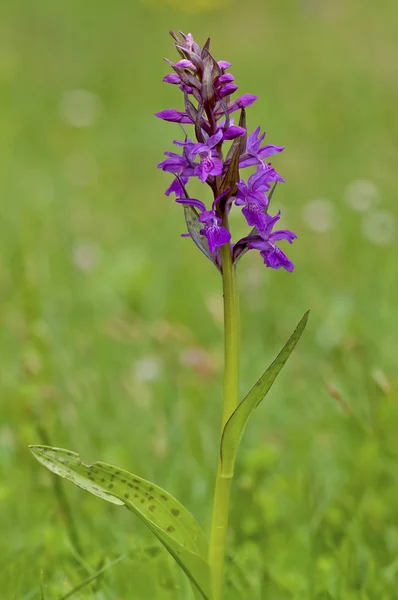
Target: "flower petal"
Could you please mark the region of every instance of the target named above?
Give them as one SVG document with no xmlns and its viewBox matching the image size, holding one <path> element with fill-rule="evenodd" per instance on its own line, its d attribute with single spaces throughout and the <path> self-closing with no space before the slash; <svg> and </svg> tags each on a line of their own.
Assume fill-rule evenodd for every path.
<svg viewBox="0 0 398 600">
<path fill-rule="evenodd" d="M 265 227 L 266 223 L 264 208 L 261 204 L 254 202 L 250 202 L 242 209 L 242 213 L 243 213 L 249 226 L 255 226 L 259 231 Z"/>
<path fill-rule="evenodd" d="M 264 260 L 264 264 L 268 267 L 276 269 L 284 268 L 286 271 L 291 272 L 294 270 L 294 265 L 282 251 L 278 247 L 274 246 L 271 250 L 265 250 L 260 252 L 260 253 Z"/>
<path fill-rule="evenodd" d="M 248 136 L 247 141 L 247 153 L 257 155 L 261 141 L 263 140 L 265 136 L 265 131 L 259 138 L 260 129 L 261 131 L 260 127 L 258 127 Z"/>
<path fill-rule="evenodd" d="M 235 77 L 230 73 L 226 73 L 222 75 L 221 75 L 217 78 L 216 83 L 217 87 L 220 85 L 228 83 L 230 83 L 235 80 Z"/>
<path fill-rule="evenodd" d="M 193 120 L 189 116 L 187 113 L 182 112 L 175 109 L 166 109 L 154 115 L 157 117 L 170 122 L 188 123 L 192 124 Z"/>
<path fill-rule="evenodd" d="M 225 141 L 234 139 L 243 135 L 246 133 L 246 129 L 242 127 L 233 125 L 232 125 L 224 132 L 223 136 L 223 140 Z"/>
<path fill-rule="evenodd" d="M 221 98 L 223 98 L 232 94 L 237 91 L 238 88 L 239 87 L 232 83 L 228 83 L 220 89 L 218 93 Z"/>
<path fill-rule="evenodd" d="M 231 237 L 231 233 L 225 228 L 221 226 L 217 225 L 211 225 L 204 228 L 201 232 L 202 235 L 205 235 L 208 241 L 209 245 L 210 252 L 213 253 L 216 247 L 221 246 L 230 241 Z"/>
<path fill-rule="evenodd" d="M 192 198 L 185 198 L 179 197 L 181 198 L 176 198 L 176 202 L 178 203 L 192 206 L 196 208 L 201 212 L 202 212 L 206 211 L 206 207 L 204 203 L 202 201 Z"/>
<path fill-rule="evenodd" d="M 284 146 L 267 145 L 263 147 L 258 151 L 258 155 L 260 158 L 264 158 L 283 151 L 284 150 Z"/>
<path fill-rule="evenodd" d="M 200 165 L 197 165 L 194 170 L 194 174 L 198 176 L 202 183 L 205 183 L 209 175 L 216 176 L 222 174 L 223 163 L 219 159 L 212 157 L 207 156 L 207 157 L 202 159 Z"/>
<path fill-rule="evenodd" d="M 185 59 L 183 59 L 174 64 L 177 67 L 187 69 L 196 70 L 196 68 L 194 64 L 189 60 Z"/>
<path fill-rule="evenodd" d="M 254 103 L 257 99 L 258 97 L 252 94 L 243 94 L 243 95 L 236 99 L 235 101 L 228 105 L 229 112 L 233 112 L 239 109 L 247 107 Z"/>
<path fill-rule="evenodd" d="M 229 62 L 224 60 L 219 60 L 217 64 L 222 69 L 226 69 L 233 65 Z"/>
<path fill-rule="evenodd" d="M 177 195 L 176 196 L 180 197 L 184 194 L 184 190 L 179 179 L 175 178 L 171 184 L 167 189 L 165 192 L 165 196 L 169 196 L 173 193 Z M 187 182 L 189 178 L 186 177 L 181 179 L 184 186 Z"/>
<path fill-rule="evenodd" d="M 179 84 L 181 83 L 181 79 L 180 78 L 177 74 L 173 73 L 170 73 L 163 78 L 163 82 L 169 83 L 172 84 Z"/>
<path fill-rule="evenodd" d="M 296 239 L 297 239 L 297 235 L 291 231 L 289 230 L 279 230 L 275 232 L 274 232 L 269 236 L 269 240 L 272 242 L 283 240 L 287 241 L 291 244 L 295 238 Z"/>
<path fill-rule="evenodd" d="M 211 149 L 215 147 L 220 141 L 223 137 L 223 133 L 221 129 L 220 128 L 217 132 L 208 139 L 207 144 L 208 148 Z"/>
</svg>

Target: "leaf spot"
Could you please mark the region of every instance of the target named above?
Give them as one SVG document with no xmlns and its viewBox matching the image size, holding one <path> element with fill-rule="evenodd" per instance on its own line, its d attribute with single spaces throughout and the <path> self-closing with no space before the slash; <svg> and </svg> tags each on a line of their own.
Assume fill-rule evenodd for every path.
<svg viewBox="0 0 398 600">
<path fill-rule="evenodd" d="M 171 508 L 171 513 L 175 516 L 179 516 L 180 512 L 178 509 L 173 508 L 172 510 Z"/>
</svg>

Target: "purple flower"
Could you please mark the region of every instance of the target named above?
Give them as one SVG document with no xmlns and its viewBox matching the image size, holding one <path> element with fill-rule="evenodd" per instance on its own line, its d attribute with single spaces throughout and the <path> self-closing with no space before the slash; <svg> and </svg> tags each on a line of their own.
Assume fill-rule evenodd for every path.
<svg viewBox="0 0 398 600">
<path fill-rule="evenodd" d="M 241 158 L 240 163 L 240 167 L 243 168 L 261 163 L 263 163 L 263 159 L 276 153 L 283 151 L 284 147 L 282 146 L 266 145 L 260 148 L 260 145 L 265 136 L 264 132 L 260 137 L 260 126 L 247 137 L 246 152 Z"/>
<path fill-rule="evenodd" d="M 158 164 L 158 168 L 162 169 L 163 171 L 181 175 L 181 174 L 188 175 L 193 174 L 193 169 L 185 155 L 181 156 L 173 152 L 165 152 L 164 154 L 169 157 L 165 160 Z"/>
<path fill-rule="evenodd" d="M 250 94 L 244 94 L 228 105 L 228 107 L 229 113 L 233 112 L 239 109 L 248 107 L 252 104 L 257 100 L 257 96 Z"/>
<path fill-rule="evenodd" d="M 235 79 L 235 78 L 232 74 L 228 73 L 227 73 L 220 75 L 215 81 L 214 83 L 216 87 L 217 87 L 224 84 L 233 82 Z"/>
<path fill-rule="evenodd" d="M 180 197 L 184 195 L 184 190 L 183 186 L 184 186 L 188 183 L 189 177 L 187 176 L 182 176 L 179 178 L 175 178 L 171 184 L 167 189 L 165 193 L 166 196 L 170 196 L 173 192 L 177 197 Z"/>
<path fill-rule="evenodd" d="M 166 109 L 154 115 L 158 116 L 157 117 L 167 121 L 174 122 L 189 124 L 194 123 L 187 113 L 179 111 L 175 109 Z"/>
<path fill-rule="evenodd" d="M 176 65 L 175 66 L 180 68 L 187 69 L 196 70 L 196 68 L 194 64 L 189 60 L 185 59 L 183 59 L 174 64 Z"/>
<path fill-rule="evenodd" d="M 223 130 L 223 134 L 222 139 L 223 141 L 232 140 L 245 134 L 246 132 L 245 128 L 239 126 L 231 125 L 225 130 L 224 131 L 224 126 L 219 125 L 218 128 Z"/>
<path fill-rule="evenodd" d="M 219 91 L 219 95 L 222 99 L 223 98 L 232 94 L 237 91 L 238 88 L 239 87 L 232 83 L 228 83 L 221 87 Z"/>
<path fill-rule="evenodd" d="M 193 156 L 199 155 L 200 159 L 200 164 L 194 167 L 194 175 L 195 173 L 204 184 L 209 176 L 216 176 L 222 173 L 223 164 L 219 158 L 217 158 L 218 154 L 217 150 L 215 148 L 221 140 L 223 136 L 223 132 L 219 129 L 217 133 L 209 137 L 206 143 L 202 143 L 194 144 L 189 150 L 190 154 Z"/>
<path fill-rule="evenodd" d="M 270 187 L 267 171 L 263 169 L 258 169 L 255 173 L 250 176 L 247 185 L 242 178 L 237 185 L 237 189 L 235 204 L 239 206 L 243 206 L 242 212 L 247 220 L 248 225 L 257 227 L 260 230 L 266 226 L 266 217 L 264 209 L 268 204 L 268 200 L 265 193 Z"/>
<path fill-rule="evenodd" d="M 272 232 L 274 226 L 280 218 L 280 211 L 275 217 L 265 214 L 266 223 L 264 229 L 261 231 L 259 236 L 255 236 L 248 244 L 248 249 L 258 249 L 263 259 L 266 266 L 275 269 L 283 268 L 289 272 L 292 272 L 294 268 L 293 264 L 279 247 L 277 247 L 275 241 L 285 240 L 291 243 L 298 237 L 289 230 L 280 230 Z"/>
<path fill-rule="evenodd" d="M 200 234 L 205 236 L 207 238 L 210 252 L 213 253 L 216 247 L 222 246 L 230 241 L 231 235 L 229 231 L 221 225 L 221 218 L 216 214 L 215 210 L 206 210 L 204 203 L 199 200 L 191 198 L 178 198 L 175 200 L 179 203 L 193 206 L 200 211 L 199 221 L 205 225 L 201 231 L 200 229 Z"/>
<path fill-rule="evenodd" d="M 163 78 L 163 82 L 164 82 L 176 85 L 181 83 L 181 79 L 178 75 L 174 73 L 170 73 Z M 159 112 L 157 116 L 159 116 L 160 113 Z"/>
<path fill-rule="evenodd" d="M 229 62 L 224 60 L 220 60 L 219 62 L 218 60 L 218 66 L 223 70 L 229 68 L 232 64 Z"/>
</svg>

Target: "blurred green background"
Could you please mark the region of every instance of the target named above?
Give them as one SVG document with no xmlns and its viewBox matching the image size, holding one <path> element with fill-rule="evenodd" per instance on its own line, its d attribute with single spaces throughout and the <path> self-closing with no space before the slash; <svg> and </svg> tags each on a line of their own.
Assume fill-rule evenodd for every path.
<svg viewBox="0 0 398 600">
<path fill-rule="evenodd" d="M 44 440 L 79 452 L 85 461 L 102 460 L 152 479 L 182 500 L 208 530 L 219 432 L 222 367 L 222 307 L 219 275 L 188 240 L 179 238 L 184 226 L 182 210 L 162 193 L 171 179 L 155 167 L 178 134 L 178 127 L 155 119 L 153 112 L 182 105 L 179 90 L 160 81 L 169 70 L 161 57 L 175 58 L 168 29 L 191 31 L 200 44 L 211 35 L 214 56 L 231 61 L 240 91 L 258 94 L 260 100 L 247 111 L 250 130 L 261 124 L 270 142 L 287 147 L 273 162 L 287 183 L 278 187 L 274 207 L 283 209 L 283 223 L 300 236 L 288 252 L 297 267 L 293 273 L 267 271 L 258 255 L 247 255 L 239 265 L 242 319 L 242 396 L 272 359 L 307 308 L 312 310 L 308 329 L 277 384 L 247 429 L 237 468 L 231 523 L 227 597 L 272 600 L 396 600 L 398 567 L 397 369 L 398 343 L 397 179 L 398 9 L 396 3 L 365 0 L 203 1 L 95 1 L 3 0 L 0 9 L 0 292 L 1 296 L 0 327 L 0 590 L 4 600 L 39 599 L 42 579 L 46 600 L 62 598 L 90 573 L 120 556 L 120 562 L 72 597 L 83 599 L 188 599 L 185 579 L 134 516 L 66 484 L 65 489 L 85 557 L 81 560 L 70 543 L 51 477 L 30 455 L 27 445 Z"/>
</svg>

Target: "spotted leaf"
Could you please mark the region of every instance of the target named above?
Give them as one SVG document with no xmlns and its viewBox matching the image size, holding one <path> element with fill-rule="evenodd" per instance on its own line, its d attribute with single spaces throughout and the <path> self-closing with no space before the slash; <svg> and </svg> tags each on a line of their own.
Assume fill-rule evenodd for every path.
<svg viewBox="0 0 398 600">
<path fill-rule="evenodd" d="M 203 532 L 192 516 L 182 504 L 166 491 L 154 484 L 135 475 L 102 462 L 96 462 L 90 465 L 84 464 L 76 453 L 63 449 L 44 446 L 31 446 L 30 448 L 36 459 L 53 472 L 91 493 L 105 500 L 118 505 L 124 505 L 141 519 L 166 548 L 189 578 L 194 589 L 196 597 L 207 600 L 211 600 L 209 580 L 209 567 L 207 561 L 208 544 Z"/>
</svg>

